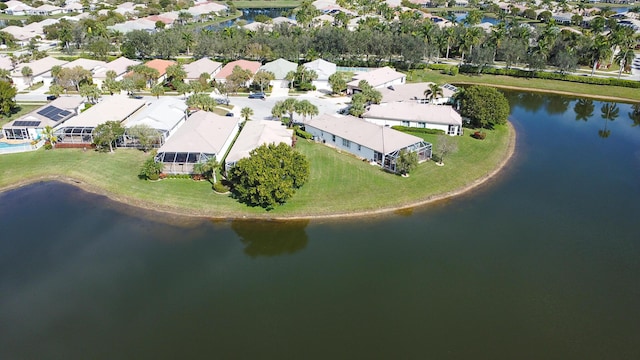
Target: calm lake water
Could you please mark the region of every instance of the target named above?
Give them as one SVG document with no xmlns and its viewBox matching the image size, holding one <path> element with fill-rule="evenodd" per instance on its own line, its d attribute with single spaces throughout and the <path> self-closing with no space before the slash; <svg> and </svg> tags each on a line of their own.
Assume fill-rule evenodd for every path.
<svg viewBox="0 0 640 360">
<path fill-rule="evenodd" d="M 518 132 L 517 155 L 498 179 L 468 195 L 426 207 L 384 216 L 341 222 L 316 221 L 287 223 L 177 219 L 129 208 L 60 183 L 43 183 L 0 194 L 0 359 L 326 359 L 330 358 L 435 359 L 640 359 L 640 126 L 632 126 L 630 105 L 618 104 L 618 118 L 605 123 L 601 115 L 602 102 L 593 102 L 593 115 L 576 120 L 575 100 L 562 97 L 511 93 L 512 120 Z"/>
</svg>

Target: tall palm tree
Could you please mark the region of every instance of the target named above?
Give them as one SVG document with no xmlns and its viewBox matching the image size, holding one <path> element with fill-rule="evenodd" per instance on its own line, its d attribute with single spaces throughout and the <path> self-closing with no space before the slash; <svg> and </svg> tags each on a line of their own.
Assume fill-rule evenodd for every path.
<svg viewBox="0 0 640 360">
<path fill-rule="evenodd" d="M 434 103 L 437 99 L 439 97 L 443 96 L 443 89 L 436 83 L 431 83 L 430 85 L 429 83 L 429 88 L 425 89 L 424 94 L 425 98 L 429 100 L 430 103 Z"/>
<path fill-rule="evenodd" d="M 0 69 L 0 80 L 7 81 L 11 78 L 10 71 L 7 69 Z"/>
<path fill-rule="evenodd" d="M 594 75 L 598 64 L 600 61 L 608 57 L 611 52 L 611 48 L 607 38 L 599 34 L 594 38 L 593 44 L 590 49 L 591 57 L 593 64 L 591 75 L 592 76 Z"/>
<path fill-rule="evenodd" d="M 619 109 L 615 103 L 606 103 L 601 107 L 601 111 L 602 117 L 605 121 L 604 129 L 598 131 L 599 136 L 603 138 L 608 138 L 611 131 L 607 129 L 607 125 L 609 121 L 614 121 L 619 115 Z"/>
<path fill-rule="evenodd" d="M 165 92 L 162 84 L 156 84 L 151 88 L 150 92 L 152 96 L 156 96 L 158 100 L 159 98 L 159 96 L 164 95 Z"/>
<path fill-rule="evenodd" d="M 579 99 L 574 106 L 575 118 L 576 122 L 581 120 L 586 122 L 593 114 L 595 107 L 592 99 Z"/>
<path fill-rule="evenodd" d="M 190 49 L 193 44 L 194 46 L 195 40 L 193 32 L 189 31 L 184 31 L 186 32 L 182 32 L 181 37 L 186 47 L 186 51 L 188 56 L 190 55 Z"/>
</svg>

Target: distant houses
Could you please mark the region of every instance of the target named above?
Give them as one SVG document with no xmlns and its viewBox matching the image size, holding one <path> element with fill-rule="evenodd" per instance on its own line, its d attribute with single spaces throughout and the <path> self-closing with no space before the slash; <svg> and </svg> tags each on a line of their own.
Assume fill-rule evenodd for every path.
<svg viewBox="0 0 640 360">
<path fill-rule="evenodd" d="M 318 59 L 304 64 L 303 65 L 306 69 L 314 71 L 318 76 L 316 80 L 312 81 L 312 85 L 316 87 L 316 89 L 321 90 L 331 90 L 328 80 L 330 76 L 337 72 L 337 68 L 336 64 L 330 62 L 322 59 Z"/>
<path fill-rule="evenodd" d="M 256 74 L 261 67 L 261 63 L 256 61 L 242 60 L 237 60 L 228 63 L 216 74 L 214 75 L 214 79 L 218 82 L 226 82 L 228 76 L 232 74 L 233 70 L 236 66 L 240 67 L 242 69 L 251 71 L 252 76 Z M 252 82 L 250 80 L 244 85 L 248 86 Z"/>
<path fill-rule="evenodd" d="M 291 72 L 295 72 L 299 65 L 290 61 L 280 58 L 273 61 L 267 63 L 261 66 L 260 70 L 261 70 L 273 73 L 276 78 L 270 82 L 270 85 L 274 87 L 287 88 L 289 85 L 289 80 L 285 77 Z"/>
</svg>

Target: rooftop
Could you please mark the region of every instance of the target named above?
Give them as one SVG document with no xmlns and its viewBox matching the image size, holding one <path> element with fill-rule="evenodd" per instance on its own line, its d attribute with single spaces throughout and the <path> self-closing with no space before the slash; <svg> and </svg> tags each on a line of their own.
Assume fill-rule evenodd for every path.
<svg viewBox="0 0 640 360">
<path fill-rule="evenodd" d="M 278 121 L 260 120 L 255 120 L 251 121 L 247 121 L 226 158 L 226 163 L 234 163 L 243 158 L 249 157 L 250 152 L 254 149 L 264 144 L 268 144 L 273 143 L 278 144 L 282 142 L 290 145 L 292 141 L 293 130 L 287 129 Z"/>
<path fill-rule="evenodd" d="M 387 154 L 396 151 L 423 141 L 421 138 L 394 130 L 390 128 L 374 124 L 353 116 L 343 116 L 324 114 L 306 122 L 307 125 L 348 140 L 352 142 L 366 147 L 383 154 Z"/>
<path fill-rule="evenodd" d="M 99 102 L 79 115 L 68 120 L 63 127 L 95 127 L 108 121 L 116 121 L 121 122 L 128 118 L 146 105 L 145 101 L 141 99 L 136 99 L 120 96 L 106 96 L 103 101 Z"/>
<path fill-rule="evenodd" d="M 159 153 L 164 152 L 187 152 L 192 153 L 215 154 L 217 156 L 229 138 L 234 135 L 234 131 L 242 119 L 231 117 L 222 116 L 211 112 L 199 111 L 189 117 L 187 120 L 176 132 L 158 151 Z"/>
<path fill-rule="evenodd" d="M 353 81 L 349 82 L 348 85 L 353 87 L 357 87 L 360 81 L 365 80 L 374 88 L 381 86 L 389 82 L 406 77 L 406 75 L 402 73 L 398 72 L 391 68 L 385 66 L 385 67 L 370 71 L 354 75 L 353 77 Z"/>
<path fill-rule="evenodd" d="M 392 103 L 386 103 L 378 105 L 371 105 L 370 109 L 362 116 L 365 118 L 374 118 L 394 120 L 399 120 L 430 123 L 432 124 L 455 125 L 462 125 L 462 118 L 451 106 L 445 105 L 422 104 L 415 102 L 394 102 Z"/>
<path fill-rule="evenodd" d="M 169 131 L 179 124 L 186 116 L 187 106 L 184 100 L 174 97 L 163 97 L 155 101 L 135 115 L 125 121 L 124 126 L 128 128 L 138 125 L 146 125 L 156 130 Z"/>
</svg>

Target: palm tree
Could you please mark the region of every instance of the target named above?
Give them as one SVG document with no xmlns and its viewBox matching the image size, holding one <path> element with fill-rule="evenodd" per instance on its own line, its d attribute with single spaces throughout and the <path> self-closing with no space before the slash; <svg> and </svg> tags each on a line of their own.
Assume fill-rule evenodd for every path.
<svg viewBox="0 0 640 360">
<path fill-rule="evenodd" d="M 0 80 L 4 81 L 8 81 L 11 78 L 10 71 L 6 69 L 0 69 Z"/>
<path fill-rule="evenodd" d="M 152 96 L 156 96 L 157 99 L 159 99 L 159 96 L 164 94 L 165 93 L 164 88 L 162 84 L 156 84 L 151 88 L 150 92 Z"/>
<path fill-rule="evenodd" d="M 289 115 L 289 121 L 288 126 L 291 127 L 293 123 L 293 115 L 296 110 L 296 106 L 297 100 L 293 98 L 288 98 L 282 102 L 282 106 L 283 112 L 288 113 Z"/>
<path fill-rule="evenodd" d="M 271 111 L 271 115 L 274 117 L 278 118 L 279 121 L 281 121 L 282 116 L 287 112 L 284 110 L 283 101 L 278 101 L 274 106 Z"/>
<path fill-rule="evenodd" d="M 581 120 L 586 122 L 593 114 L 595 107 L 592 99 L 579 99 L 574 106 L 575 118 L 576 122 Z"/>
<path fill-rule="evenodd" d="M 193 32 L 187 31 L 186 31 L 181 34 L 182 41 L 183 40 L 186 47 L 186 51 L 188 56 L 190 55 L 190 50 L 191 46 L 195 43 L 194 35 Z"/>
<path fill-rule="evenodd" d="M 58 140 L 57 136 L 54 134 L 54 130 L 51 126 L 47 125 L 44 129 L 42 134 L 44 139 L 51 144 L 52 148 L 54 147 Z"/>
<path fill-rule="evenodd" d="M 33 70 L 29 67 L 28 66 L 24 66 L 21 71 L 22 76 L 28 79 L 28 85 L 31 86 L 31 83 L 33 74 Z"/>
<path fill-rule="evenodd" d="M 213 156 L 204 162 L 200 162 L 195 164 L 193 169 L 194 173 L 200 174 L 204 176 L 209 182 L 212 177 L 213 179 L 213 184 L 217 183 L 216 172 L 220 164 L 217 161 Z"/>
<path fill-rule="evenodd" d="M 241 110 L 241 116 L 246 120 L 244 121 L 248 121 L 251 116 L 253 116 L 254 113 L 252 109 L 248 107 L 243 107 Z"/>
<path fill-rule="evenodd" d="M 593 61 L 593 65 L 592 69 L 591 76 L 593 76 L 596 70 L 598 63 L 602 60 L 608 57 L 611 52 L 611 48 L 609 43 L 605 37 L 599 34 L 595 38 L 593 43 L 590 49 L 591 57 Z"/>
<path fill-rule="evenodd" d="M 313 116 L 318 114 L 318 108 L 313 104 L 307 100 L 300 100 L 302 101 L 297 101 L 295 104 L 295 112 L 303 116 L 303 122 L 307 121 L 306 120 L 306 117 L 309 115 Z"/>
<path fill-rule="evenodd" d="M 605 121 L 604 129 L 598 131 L 599 136 L 603 138 L 608 138 L 611 131 L 607 129 L 607 125 L 609 121 L 614 121 L 619 115 L 619 109 L 615 103 L 606 103 L 601 107 L 601 111 L 602 117 Z"/>
<path fill-rule="evenodd" d="M 426 99 L 428 99 L 430 103 L 435 103 L 435 102 L 439 96 L 443 96 L 443 89 L 436 83 L 431 83 L 428 88 L 424 91 L 424 95 Z"/>
</svg>

